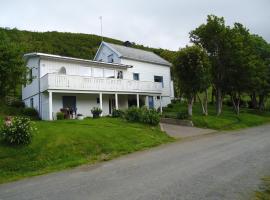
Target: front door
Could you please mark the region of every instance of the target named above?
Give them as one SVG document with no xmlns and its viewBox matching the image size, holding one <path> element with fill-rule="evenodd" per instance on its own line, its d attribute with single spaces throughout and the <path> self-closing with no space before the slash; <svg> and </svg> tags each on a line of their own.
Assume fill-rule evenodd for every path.
<svg viewBox="0 0 270 200">
<path fill-rule="evenodd" d="M 154 101 L 153 96 L 148 96 L 149 108 L 152 109 L 154 108 Z"/>
<path fill-rule="evenodd" d="M 76 111 L 76 96 L 63 96 L 62 101 L 63 99 L 63 108 L 67 108 L 72 109 L 75 113 Z"/>
<path fill-rule="evenodd" d="M 111 98 L 109 100 L 109 114 L 112 114 L 113 108 L 114 110 L 116 106 L 115 105 L 115 99 Z"/>
</svg>

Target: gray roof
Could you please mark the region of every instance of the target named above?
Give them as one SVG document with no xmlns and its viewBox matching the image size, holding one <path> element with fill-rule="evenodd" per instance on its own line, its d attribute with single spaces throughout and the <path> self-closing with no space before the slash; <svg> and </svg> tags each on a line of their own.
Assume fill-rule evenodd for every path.
<svg viewBox="0 0 270 200">
<path fill-rule="evenodd" d="M 159 64 L 164 65 L 171 66 L 171 63 L 170 63 L 164 59 L 152 52 L 148 51 L 125 46 L 104 42 L 106 44 L 117 52 L 115 53 L 121 54 L 118 56 L 125 58 L 127 58 L 142 61 Z"/>
</svg>

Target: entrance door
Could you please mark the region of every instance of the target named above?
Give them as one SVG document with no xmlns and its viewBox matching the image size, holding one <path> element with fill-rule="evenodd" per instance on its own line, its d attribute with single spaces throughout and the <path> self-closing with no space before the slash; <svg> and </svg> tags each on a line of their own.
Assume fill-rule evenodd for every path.
<svg viewBox="0 0 270 200">
<path fill-rule="evenodd" d="M 112 114 L 113 108 L 114 110 L 116 106 L 115 105 L 115 99 L 111 99 L 110 97 L 109 102 L 109 114 Z"/>
<path fill-rule="evenodd" d="M 148 96 L 148 98 L 149 108 L 152 109 L 154 108 L 154 101 L 153 96 Z"/>
<path fill-rule="evenodd" d="M 73 110 L 75 113 L 76 111 L 76 96 L 63 96 L 62 101 L 63 99 L 63 108 L 69 108 Z"/>
</svg>

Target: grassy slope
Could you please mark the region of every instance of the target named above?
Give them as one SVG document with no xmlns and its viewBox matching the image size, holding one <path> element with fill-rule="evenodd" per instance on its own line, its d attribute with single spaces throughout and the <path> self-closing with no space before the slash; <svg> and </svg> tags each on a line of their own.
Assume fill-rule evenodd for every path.
<svg viewBox="0 0 270 200">
<path fill-rule="evenodd" d="M 133 123 L 128 123 L 120 119 L 108 118 L 103 118 L 98 120 L 88 119 L 81 121 L 55 121 L 51 122 L 41 121 L 36 122 L 39 131 L 35 136 L 31 145 L 26 147 L 9 147 L 0 142 L 0 183 L 15 180 L 24 177 L 36 175 L 76 166 L 81 164 L 94 162 L 111 159 L 117 156 L 125 154 L 171 141 L 174 139 L 168 137 L 167 135 L 160 131 L 158 127 L 152 127 L 145 125 Z"/>
<path fill-rule="evenodd" d="M 241 108 L 241 112 L 239 116 L 234 113 L 231 107 L 225 106 L 224 105 L 222 115 L 217 117 L 215 113 L 215 108 L 213 105 L 209 105 L 209 116 L 202 116 L 201 108 L 199 104 L 195 104 L 193 108 L 193 115 L 192 120 L 195 126 L 200 127 L 209 128 L 219 130 L 230 130 L 244 128 L 259 125 L 270 122 L 270 113 L 268 112 L 259 113 L 259 112 L 249 109 L 245 108 Z M 175 118 L 178 112 L 187 110 L 186 105 L 177 103 L 178 104 L 173 104 L 173 108 L 166 108 L 163 115 Z"/>
</svg>

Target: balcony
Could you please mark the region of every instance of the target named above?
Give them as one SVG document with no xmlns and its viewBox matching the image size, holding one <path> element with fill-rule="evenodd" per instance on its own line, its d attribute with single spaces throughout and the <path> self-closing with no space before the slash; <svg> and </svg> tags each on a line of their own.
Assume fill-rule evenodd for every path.
<svg viewBox="0 0 270 200">
<path fill-rule="evenodd" d="M 135 93 L 151 93 L 160 94 L 162 91 L 162 87 L 161 83 L 146 81 L 139 81 L 122 79 L 108 78 L 99 78 L 86 76 L 70 75 L 51 74 L 47 74 L 41 78 L 41 84 L 40 82 L 41 92 L 49 89 L 56 90 L 73 90 L 86 91 L 117 92 L 130 93 L 128 92 Z"/>
</svg>

